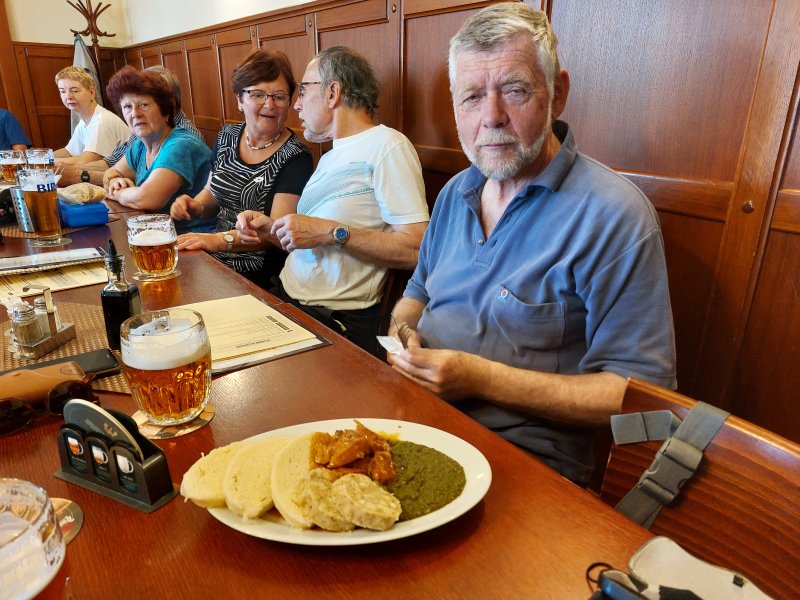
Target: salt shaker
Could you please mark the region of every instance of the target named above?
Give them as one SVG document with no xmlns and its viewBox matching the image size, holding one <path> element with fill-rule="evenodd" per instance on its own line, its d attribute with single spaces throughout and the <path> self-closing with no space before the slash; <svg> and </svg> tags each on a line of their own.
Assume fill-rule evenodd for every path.
<svg viewBox="0 0 800 600">
<path fill-rule="evenodd" d="M 61 319 L 58 311 L 58 307 L 54 304 L 52 305 L 56 327 L 56 331 L 50 331 L 50 328 L 46 301 L 44 297 L 35 298 L 34 305 L 34 309 L 45 337 L 55 335 L 62 327 Z"/>
<path fill-rule="evenodd" d="M 22 303 L 14 305 L 11 314 L 11 320 L 13 332 L 18 345 L 29 346 L 34 345 L 43 340 L 47 336 L 42 330 L 37 316 L 33 307 L 23 301 Z"/>
</svg>

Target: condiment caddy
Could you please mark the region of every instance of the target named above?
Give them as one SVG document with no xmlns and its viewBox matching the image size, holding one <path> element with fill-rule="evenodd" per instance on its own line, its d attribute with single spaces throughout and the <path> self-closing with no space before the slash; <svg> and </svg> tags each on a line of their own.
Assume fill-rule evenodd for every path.
<svg viewBox="0 0 800 600">
<path fill-rule="evenodd" d="M 43 286 L 31 285 L 23 288 L 26 292 L 32 289 L 42 290 L 44 299 L 43 307 L 39 302 L 32 306 L 19 298 L 13 298 L 5 303 L 8 311 L 16 346 L 13 355 L 16 359 L 29 360 L 36 359 L 41 357 L 69 341 L 77 337 L 75 324 L 61 322 L 49 288 Z"/>
</svg>

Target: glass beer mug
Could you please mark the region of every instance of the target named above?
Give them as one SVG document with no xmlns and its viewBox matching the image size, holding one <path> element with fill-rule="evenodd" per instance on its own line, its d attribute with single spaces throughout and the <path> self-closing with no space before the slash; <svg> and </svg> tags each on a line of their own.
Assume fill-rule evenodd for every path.
<svg viewBox="0 0 800 600">
<path fill-rule="evenodd" d="M 28 481 L 0 477 L 0 594 L 5 598 L 32 598 L 44 589 L 56 575 L 65 557 L 65 543 L 51 502 L 45 490 Z"/>
<path fill-rule="evenodd" d="M 0 150 L 0 167 L 2 170 L 2 178 L 5 182 L 16 184 L 18 171 L 25 168 L 26 164 L 24 151 L 19 150 Z"/>
<path fill-rule="evenodd" d="M 43 169 L 21 169 L 17 175 L 24 199 L 25 208 L 36 238 L 29 243 L 34 246 L 61 246 L 71 243 L 71 239 L 62 236 L 55 179 L 53 170 L 49 168 Z"/>
<path fill-rule="evenodd" d="M 121 354 L 124 372 L 138 407 L 152 423 L 159 425 L 174 425 L 192 420 L 202 412 L 208 400 L 211 388 L 211 347 L 203 319 L 198 312 L 187 309 L 172 308 L 164 310 L 145 312 L 125 320 L 120 329 Z"/>
<path fill-rule="evenodd" d="M 177 234 L 172 220 L 169 215 L 159 214 L 147 214 L 128 218 L 128 240 L 132 258 L 138 270 L 132 277 L 140 281 L 157 281 L 173 278 L 181 274 L 177 268 L 178 258 Z"/>
<path fill-rule="evenodd" d="M 30 169 L 48 169 L 53 168 L 54 162 L 54 153 L 52 149 L 48 148 L 30 148 L 25 151 L 27 162 Z"/>
</svg>

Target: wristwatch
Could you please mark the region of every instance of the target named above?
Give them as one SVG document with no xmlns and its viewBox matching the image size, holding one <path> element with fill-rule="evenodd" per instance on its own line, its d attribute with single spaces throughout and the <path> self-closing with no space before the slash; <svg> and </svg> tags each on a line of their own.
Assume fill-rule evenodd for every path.
<svg viewBox="0 0 800 600">
<path fill-rule="evenodd" d="M 227 232 L 223 234 L 223 239 L 227 244 L 226 250 L 227 252 L 231 252 L 233 248 L 235 237 L 229 232 Z"/>
<path fill-rule="evenodd" d="M 90 176 L 88 171 L 84 170 L 83 170 L 80 177 L 81 181 L 81 182 L 88 183 L 90 180 Z"/>
<path fill-rule="evenodd" d="M 350 226 L 343 224 L 339 224 L 333 231 L 334 244 L 337 248 L 341 249 L 349 239 L 350 235 Z"/>
</svg>

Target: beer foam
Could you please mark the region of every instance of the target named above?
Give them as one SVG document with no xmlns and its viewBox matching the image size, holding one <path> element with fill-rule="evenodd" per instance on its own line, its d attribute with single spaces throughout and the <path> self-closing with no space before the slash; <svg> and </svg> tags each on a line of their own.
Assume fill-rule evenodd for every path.
<svg viewBox="0 0 800 600">
<path fill-rule="evenodd" d="M 128 366 L 142 370 L 160 370 L 178 367 L 199 359 L 209 352 L 210 348 L 207 335 L 201 333 L 197 327 L 192 328 L 193 322 L 187 319 L 172 318 L 168 327 L 162 327 L 163 321 L 156 320 L 131 330 L 127 340 L 121 340 L 122 361 Z M 164 334 L 168 329 L 169 335 Z"/>
<path fill-rule="evenodd" d="M 153 246 L 170 243 L 176 241 L 176 237 L 170 232 L 153 229 L 146 229 L 138 232 L 129 239 L 129 243 L 132 245 L 143 246 Z"/>
</svg>

